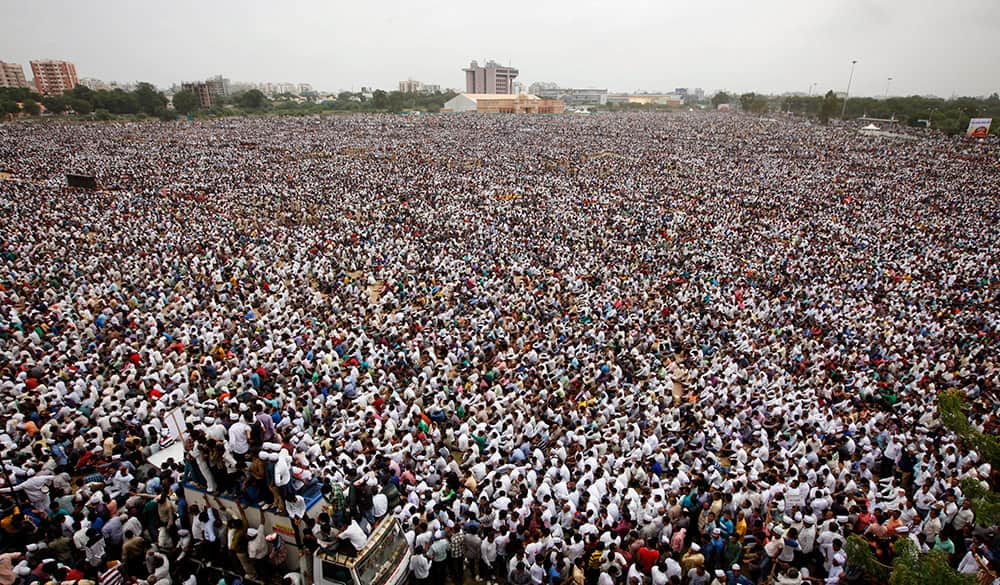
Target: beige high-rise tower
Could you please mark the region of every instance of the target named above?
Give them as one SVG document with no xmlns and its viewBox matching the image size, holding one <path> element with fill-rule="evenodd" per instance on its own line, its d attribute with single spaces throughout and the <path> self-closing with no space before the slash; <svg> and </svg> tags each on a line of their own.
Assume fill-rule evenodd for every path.
<svg viewBox="0 0 1000 585">
<path fill-rule="evenodd" d="M 479 94 L 514 94 L 514 81 L 519 72 L 516 68 L 503 66 L 491 60 L 486 63 L 485 67 L 479 66 L 476 61 L 472 61 L 469 67 L 462 70 L 466 73 L 466 93 Z"/>
<path fill-rule="evenodd" d="M 0 61 L 0 87 L 12 87 L 27 88 L 29 85 L 25 77 L 23 69 L 21 65 L 17 63 L 11 63 Z"/>
</svg>

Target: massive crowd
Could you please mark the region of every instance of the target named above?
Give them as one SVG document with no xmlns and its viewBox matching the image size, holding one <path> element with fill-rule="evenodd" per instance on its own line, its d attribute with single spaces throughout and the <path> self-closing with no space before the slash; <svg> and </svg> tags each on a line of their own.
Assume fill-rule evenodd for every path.
<svg viewBox="0 0 1000 585">
<path fill-rule="evenodd" d="M 382 116 L 207 120 L 190 123 L 0 124 L 0 252 L 0 459 L 0 583 L 87 583 L 112 578 L 159 585 L 207 582 L 202 564 L 224 569 L 222 581 L 312 582 L 311 566 L 289 572 L 285 539 L 217 506 L 189 503 L 181 484 L 293 517 L 301 551 L 362 548 L 380 516 L 398 517 L 411 550 L 410 579 L 416 583 L 703 585 L 851 583 L 866 577 L 846 560 L 845 539 L 860 534 L 881 562 L 892 563 L 895 538 L 906 537 L 921 551 L 942 550 L 959 571 L 996 584 L 996 528 L 979 521 L 962 492 L 962 479 L 998 487 L 990 461 L 943 427 L 935 408 L 938 392 L 961 392 L 972 425 L 989 434 L 997 431 L 1000 217 L 998 143 L 925 135 L 910 140 L 857 134 L 852 128 L 714 114 L 574 116 Z M 64 172 L 94 173 L 101 191 L 66 189 Z M 170 443 L 183 444 L 183 459 L 150 464 Z M 303 511 L 317 493 L 329 504 L 318 517 Z"/>
</svg>

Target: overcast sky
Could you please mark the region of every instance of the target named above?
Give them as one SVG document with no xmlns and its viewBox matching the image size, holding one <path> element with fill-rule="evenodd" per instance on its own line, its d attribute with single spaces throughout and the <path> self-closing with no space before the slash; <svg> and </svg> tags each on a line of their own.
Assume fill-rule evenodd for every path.
<svg viewBox="0 0 1000 585">
<path fill-rule="evenodd" d="M 20 62 L 30 79 L 29 59 L 45 58 L 75 61 L 79 76 L 121 81 L 148 80 L 163 88 L 184 80 L 196 80 L 220 73 L 233 80 L 309 82 L 320 90 L 359 89 L 362 85 L 396 89 L 399 80 L 409 78 L 464 90 L 463 68 L 471 60 L 493 59 L 520 68 L 520 82 L 555 81 L 564 86 L 603 87 L 618 91 L 671 90 L 676 87 L 774 92 L 807 91 L 814 81 L 818 91 L 845 89 L 852 59 L 858 59 L 851 95 L 882 95 L 891 76 L 890 94 L 982 95 L 1000 90 L 1000 0 L 957 0 L 948 3 L 926 0 L 696 0 L 510 0 L 485 2 L 425 0 L 281 1 L 177 0 L 155 3 L 139 0 L 0 0 L 4 23 L 0 29 L 0 60 Z"/>
</svg>

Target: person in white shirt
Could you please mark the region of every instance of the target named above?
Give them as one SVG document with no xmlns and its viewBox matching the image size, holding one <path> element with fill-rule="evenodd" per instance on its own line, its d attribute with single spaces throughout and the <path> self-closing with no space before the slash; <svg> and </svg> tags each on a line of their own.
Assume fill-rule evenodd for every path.
<svg viewBox="0 0 1000 585">
<path fill-rule="evenodd" d="M 258 565 L 258 574 L 260 571 L 262 562 L 268 555 L 270 551 L 270 543 L 266 540 L 267 534 L 262 525 L 261 526 L 256 529 L 252 528 L 247 531 L 248 540 L 247 541 L 247 553 L 252 562 Z"/>
<path fill-rule="evenodd" d="M 529 573 L 532 585 L 543 585 L 546 576 L 546 572 L 542 564 L 542 559 L 541 555 L 536 555 L 529 568 Z"/>
<path fill-rule="evenodd" d="M 49 472 L 37 472 L 29 478 L 11 488 L 11 487 L 0 488 L 0 493 L 11 493 L 17 491 L 23 492 L 34 507 L 39 510 L 48 511 L 50 502 L 49 487 L 55 479 L 54 473 Z"/>
<path fill-rule="evenodd" d="M 134 477 L 130 474 L 126 465 L 120 465 L 110 481 L 110 485 L 108 489 L 108 495 L 112 498 L 116 498 L 121 495 L 125 495 L 129 493 Z"/>
<path fill-rule="evenodd" d="M 620 576 L 621 572 L 620 568 L 616 565 L 612 565 L 605 570 L 602 570 L 599 575 L 597 581 L 597 585 L 615 585 L 617 578 Z"/>
<path fill-rule="evenodd" d="M 930 513 L 921 526 L 921 532 L 925 535 L 927 542 L 933 542 L 936 537 L 941 531 L 943 527 L 942 518 L 942 510 L 943 506 L 936 504 L 934 509 Z"/>
<path fill-rule="evenodd" d="M 956 531 L 961 532 L 965 527 L 967 525 L 974 522 L 975 514 L 971 507 L 971 502 L 966 498 L 962 503 L 961 508 L 956 512 L 952 521 L 952 526 Z"/>
<path fill-rule="evenodd" d="M 651 568 L 651 585 L 668 585 L 670 578 L 662 565 L 664 564 L 662 562 L 655 565 Z"/>
<path fill-rule="evenodd" d="M 250 427 L 247 422 L 250 416 L 248 411 L 243 417 L 234 414 L 237 418 L 229 428 L 227 445 L 230 452 L 239 457 L 245 456 L 248 452 L 250 447 L 249 441 L 250 437 Z"/>
<path fill-rule="evenodd" d="M 338 535 L 338 539 L 349 541 L 356 551 L 361 551 L 367 542 L 368 537 L 356 520 L 351 520 L 350 523 L 343 526 L 341 531 Z"/>
<path fill-rule="evenodd" d="M 388 498 L 383 492 L 377 492 L 372 499 L 372 514 L 377 519 L 382 517 L 388 512 Z"/>
<path fill-rule="evenodd" d="M 418 545 L 411 556 L 409 566 L 409 570 L 414 579 L 414 583 L 418 585 L 425 585 L 430 575 L 431 563 L 425 554 L 424 548 Z"/>
</svg>

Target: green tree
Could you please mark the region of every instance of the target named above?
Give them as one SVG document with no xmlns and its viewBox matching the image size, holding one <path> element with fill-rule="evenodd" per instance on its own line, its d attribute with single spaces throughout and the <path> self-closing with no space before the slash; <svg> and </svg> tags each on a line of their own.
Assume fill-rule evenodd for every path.
<svg viewBox="0 0 1000 585">
<path fill-rule="evenodd" d="M 747 112 L 751 111 L 753 101 L 756 96 L 755 92 L 749 92 L 740 95 L 739 100 L 740 106 L 743 112 Z"/>
<path fill-rule="evenodd" d="M 15 114 L 19 112 L 20 108 L 16 102 L 12 100 L 5 98 L 0 97 L 0 114 Z"/>
<path fill-rule="evenodd" d="M 877 582 L 892 585 L 974 585 L 976 580 L 974 575 L 961 574 L 951 567 L 946 553 L 934 550 L 924 554 L 920 553 L 913 541 L 905 537 L 897 539 L 893 544 L 894 554 L 892 565 L 885 565 L 877 560 L 868 541 L 856 534 L 848 537 L 845 548 L 848 558 L 848 565 L 861 570 Z"/>
<path fill-rule="evenodd" d="M 156 91 L 155 87 L 151 83 L 141 82 L 133 93 L 137 102 L 139 111 L 149 115 L 157 115 L 166 109 L 167 99 L 162 93 Z"/>
<path fill-rule="evenodd" d="M 379 89 L 373 93 L 373 107 L 378 110 L 385 110 L 388 105 L 387 93 L 383 90 Z"/>
<path fill-rule="evenodd" d="M 807 97 L 801 96 L 792 96 L 785 99 L 782 105 L 782 109 L 799 114 L 818 115 L 823 100 L 823 96 L 811 96 Z"/>
<path fill-rule="evenodd" d="M 970 424 L 965 413 L 967 406 L 959 392 L 952 390 L 938 394 L 938 413 L 944 426 L 956 435 L 961 444 L 967 448 L 975 450 L 983 461 L 989 462 L 993 469 L 997 469 L 1000 464 L 1000 441 L 996 436 L 982 432 Z M 989 485 L 984 482 L 972 479 L 967 479 L 962 482 L 962 493 L 970 501 L 976 516 L 977 525 L 992 526 L 1000 523 L 1000 494 L 989 489 Z"/>
<path fill-rule="evenodd" d="M 116 89 L 110 91 L 106 90 L 96 91 L 92 102 L 95 110 L 103 109 L 114 114 L 134 114 L 140 112 L 137 96 L 133 93 L 126 92 L 120 89 Z"/>
<path fill-rule="evenodd" d="M 15 88 L 8 88 L 0 87 L 0 98 L 5 98 L 17 102 L 22 102 L 28 100 L 40 101 L 42 96 L 27 88 L 23 88 L 19 87 Z"/>
<path fill-rule="evenodd" d="M 824 124 L 828 123 L 830 119 L 836 115 L 840 108 L 840 101 L 831 89 L 825 95 L 820 108 L 819 117 L 820 121 Z"/>
<path fill-rule="evenodd" d="M 54 114 L 59 114 L 67 110 L 67 101 L 61 96 L 46 96 L 40 101 L 46 110 Z"/>
<path fill-rule="evenodd" d="M 256 89 L 252 89 L 239 95 L 236 100 L 236 103 L 240 106 L 247 109 L 258 110 L 263 109 L 268 103 L 266 96 L 260 91 Z"/>
<path fill-rule="evenodd" d="M 32 99 L 27 99 L 22 102 L 21 109 L 26 113 L 32 116 L 36 116 L 40 114 L 41 109 L 38 103 Z"/>
<path fill-rule="evenodd" d="M 394 112 L 398 112 L 403 110 L 408 97 L 412 97 L 412 94 L 406 95 L 398 91 L 393 91 L 388 93 L 387 98 L 387 109 Z"/>
<path fill-rule="evenodd" d="M 768 100 L 765 96 L 759 95 L 755 95 L 750 104 L 750 111 L 755 114 L 761 115 L 767 112 L 769 108 Z"/>
<path fill-rule="evenodd" d="M 182 114 L 188 114 L 199 108 L 200 104 L 198 97 L 192 91 L 180 91 L 173 95 L 173 105 L 175 110 Z"/>
<path fill-rule="evenodd" d="M 70 94 L 66 99 L 67 106 L 77 114 L 84 115 L 91 113 L 93 109 L 92 103 L 86 100 L 73 97 Z"/>
<path fill-rule="evenodd" d="M 92 103 L 95 98 L 95 92 L 86 86 L 78 85 L 63 94 L 68 99 L 77 99 L 86 101 Z"/>
<path fill-rule="evenodd" d="M 724 91 L 720 91 L 713 96 L 711 100 L 712 105 L 716 107 L 721 104 L 730 103 L 732 98 L 729 94 Z"/>
<path fill-rule="evenodd" d="M 94 111 L 94 119 L 101 121 L 107 121 L 113 119 L 113 117 L 110 112 L 106 109 L 101 108 Z"/>
</svg>

